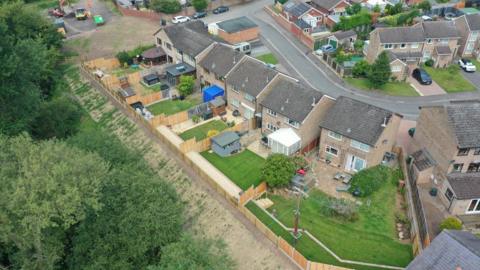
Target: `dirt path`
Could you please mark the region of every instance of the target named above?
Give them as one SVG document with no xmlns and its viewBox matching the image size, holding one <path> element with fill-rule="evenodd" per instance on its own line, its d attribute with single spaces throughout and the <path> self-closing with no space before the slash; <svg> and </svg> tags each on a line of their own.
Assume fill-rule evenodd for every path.
<svg viewBox="0 0 480 270">
<path fill-rule="evenodd" d="M 237 263 L 238 269 L 297 269 L 295 265 L 290 261 L 236 209 L 221 197 L 205 182 L 164 146 L 159 141 L 155 136 L 142 126 L 138 126 L 121 111 L 121 107 L 112 99 L 110 99 L 99 92 L 97 82 L 84 81 L 84 85 L 78 81 L 73 87 L 75 96 L 79 99 L 83 107 L 89 112 L 93 119 L 108 130 L 114 133 L 128 146 L 135 149 L 140 149 L 151 166 L 157 170 L 158 174 L 174 185 L 181 196 L 186 205 L 188 222 L 186 226 L 193 234 L 201 236 L 222 238 L 227 244 L 231 255 Z M 90 87 L 90 82 L 97 89 Z"/>
</svg>

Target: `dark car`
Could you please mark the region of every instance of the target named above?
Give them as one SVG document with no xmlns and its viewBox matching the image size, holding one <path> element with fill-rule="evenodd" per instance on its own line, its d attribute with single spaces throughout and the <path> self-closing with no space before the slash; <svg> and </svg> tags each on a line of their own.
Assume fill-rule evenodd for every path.
<svg viewBox="0 0 480 270">
<path fill-rule="evenodd" d="M 221 6 L 217 7 L 217 8 L 213 10 L 213 14 L 218 14 L 223 13 L 229 11 L 229 7 L 225 6 Z"/>
<path fill-rule="evenodd" d="M 412 74 L 413 78 L 415 78 L 420 84 L 424 85 L 428 85 L 432 84 L 432 80 L 430 76 L 425 70 L 418 68 L 414 70 Z"/>
<path fill-rule="evenodd" d="M 195 13 L 194 14 L 192 17 L 193 19 L 197 19 L 202 18 L 207 16 L 207 12 L 205 11 L 199 11 Z"/>
</svg>

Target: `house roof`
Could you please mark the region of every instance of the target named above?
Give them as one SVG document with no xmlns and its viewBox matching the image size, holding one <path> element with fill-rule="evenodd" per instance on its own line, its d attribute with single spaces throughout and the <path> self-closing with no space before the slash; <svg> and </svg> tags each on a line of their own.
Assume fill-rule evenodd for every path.
<svg viewBox="0 0 480 270">
<path fill-rule="evenodd" d="M 215 44 L 205 57 L 199 62 L 199 65 L 204 68 L 220 77 L 224 77 L 234 66 L 237 62 L 238 64 L 244 55 L 243 53 L 239 52 L 228 46 L 221 44 Z"/>
<path fill-rule="evenodd" d="M 480 30 L 480 14 L 472 14 L 468 15 L 465 15 L 465 18 L 470 29 L 470 31 L 476 31 Z"/>
<path fill-rule="evenodd" d="M 229 73 L 226 80 L 228 85 L 234 86 L 235 90 L 239 90 L 249 94 L 256 97 L 265 87 L 277 74 L 278 72 L 268 67 L 261 61 L 248 56 L 245 56 Z"/>
<path fill-rule="evenodd" d="M 337 31 L 333 33 L 333 35 L 337 40 L 341 40 L 347 38 L 353 37 L 357 35 L 355 31 L 351 30 L 347 30 L 349 31 Z"/>
<path fill-rule="evenodd" d="M 301 139 L 297 134 L 292 128 L 281 128 L 268 135 L 268 139 L 273 140 L 281 144 L 286 147 L 289 147 L 301 141 Z"/>
<path fill-rule="evenodd" d="M 234 33 L 238 32 L 252 28 L 258 27 L 259 26 L 245 16 L 244 16 L 236 18 L 219 22 L 217 24 L 219 28 L 228 33 Z"/>
<path fill-rule="evenodd" d="M 480 173 L 452 173 L 447 175 L 447 179 L 455 194 L 458 199 L 462 200 L 478 198 L 480 197 Z"/>
<path fill-rule="evenodd" d="M 142 57 L 148 59 L 153 59 L 166 55 L 164 51 L 161 47 L 155 47 L 147 50 L 142 53 Z"/>
<path fill-rule="evenodd" d="M 295 21 L 295 23 L 299 28 L 303 30 L 304 29 L 312 28 L 311 27 L 311 25 L 306 22 L 302 19 L 299 19 Z"/>
<path fill-rule="evenodd" d="M 389 122 L 393 115 L 393 112 L 353 99 L 344 96 L 340 96 L 321 122 L 320 125 L 321 127 L 335 132 L 344 136 L 369 145 L 374 147 L 384 129 L 383 125 L 385 121 Z"/>
<path fill-rule="evenodd" d="M 460 37 L 458 32 L 453 21 L 429 21 L 427 22 L 422 22 L 422 26 L 424 31 L 425 38 L 458 38 Z"/>
<path fill-rule="evenodd" d="M 220 146 L 223 147 L 227 146 L 227 145 L 236 141 L 240 139 L 239 135 L 235 132 L 231 131 L 226 131 L 216 136 L 211 138 L 211 141 Z"/>
<path fill-rule="evenodd" d="M 196 20 L 180 24 L 171 25 L 163 28 L 165 32 L 173 44 L 172 45 L 179 50 L 191 56 L 196 56 L 204 50 L 211 44 L 215 41 L 209 36 L 209 35 L 207 30 L 204 25 L 200 20 Z"/>
<path fill-rule="evenodd" d="M 435 161 L 430 154 L 427 149 L 424 148 L 417 151 L 410 155 L 414 158 L 413 164 L 416 166 L 419 171 L 423 171 L 435 165 L 436 163 Z"/>
<path fill-rule="evenodd" d="M 378 31 L 379 37 L 381 43 L 406 43 L 421 42 L 425 39 L 422 27 L 416 26 L 412 26 L 410 27 L 397 27 L 377 28 L 376 31 Z"/>
<path fill-rule="evenodd" d="M 480 147 L 480 101 L 469 101 L 465 102 L 453 102 L 445 108 L 447 113 L 447 119 L 456 137 L 458 147 L 463 148 Z"/>
<path fill-rule="evenodd" d="M 288 2 L 283 5 L 284 10 L 287 14 L 288 13 L 293 16 L 298 17 L 302 15 L 308 11 L 312 8 L 311 6 L 307 4 L 302 2 L 298 2 L 295 0 L 289 0 Z"/>
<path fill-rule="evenodd" d="M 278 77 L 272 82 L 270 92 L 261 103 L 265 107 L 291 119 L 302 123 L 322 97 L 323 93 L 305 86 L 283 75 Z"/>
<path fill-rule="evenodd" d="M 312 2 L 318 6 L 327 10 L 331 10 L 333 8 L 341 2 L 344 0 L 313 0 Z"/>
<path fill-rule="evenodd" d="M 406 270 L 421 270 L 425 269 L 446 270 L 454 270 L 460 268 L 464 270 L 471 269 L 478 269 L 478 265 L 480 265 L 480 238 L 477 237 L 469 232 L 452 230 L 443 230 L 421 254 L 419 255 L 407 266 Z"/>
</svg>

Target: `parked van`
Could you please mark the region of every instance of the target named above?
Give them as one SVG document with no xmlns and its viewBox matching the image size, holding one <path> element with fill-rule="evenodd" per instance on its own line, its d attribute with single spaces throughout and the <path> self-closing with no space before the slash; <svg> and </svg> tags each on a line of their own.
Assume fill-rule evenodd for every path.
<svg viewBox="0 0 480 270">
<path fill-rule="evenodd" d="M 232 48 L 237 51 L 242 52 L 249 55 L 251 52 L 251 44 L 248 42 L 243 42 L 239 43 L 232 45 Z"/>
</svg>

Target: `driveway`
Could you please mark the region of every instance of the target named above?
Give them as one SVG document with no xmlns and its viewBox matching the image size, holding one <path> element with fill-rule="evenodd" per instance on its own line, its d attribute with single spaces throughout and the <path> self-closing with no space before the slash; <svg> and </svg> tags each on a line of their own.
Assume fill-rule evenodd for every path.
<svg viewBox="0 0 480 270">
<path fill-rule="evenodd" d="M 64 7 L 67 14 L 64 18 L 64 20 L 67 32 L 67 37 L 69 37 L 80 34 L 86 32 L 94 31 L 97 27 L 94 23 L 92 18 L 88 18 L 85 20 L 80 20 L 80 21 L 75 18 L 74 12 L 76 8 L 84 8 L 91 12 L 91 15 L 100 15 L 104 18 L 105 24 L 107 24 L 112 21 L 113 17 L 115 16 L 107 6 L 98 0 L 80 0 L 70 7 L 68 6 Z"/>
<path fill-rule="evenodd" d="M 469 73 L 464 71 L 460 71 L 463 76 L 474 85 L 477 89 L 478 90 L 480 86 L 480 71 L 477 71 L 473 73 Z"/>
<path fill-rule="evenodd" d="M 431 85 L 424 85 L 420 84 L 417 80 L 410 76 L 406 79 L 416 91 L 422 96 L 441 95 L 446 94 L 446 93 L 434 80 Z"/>
</svg>

